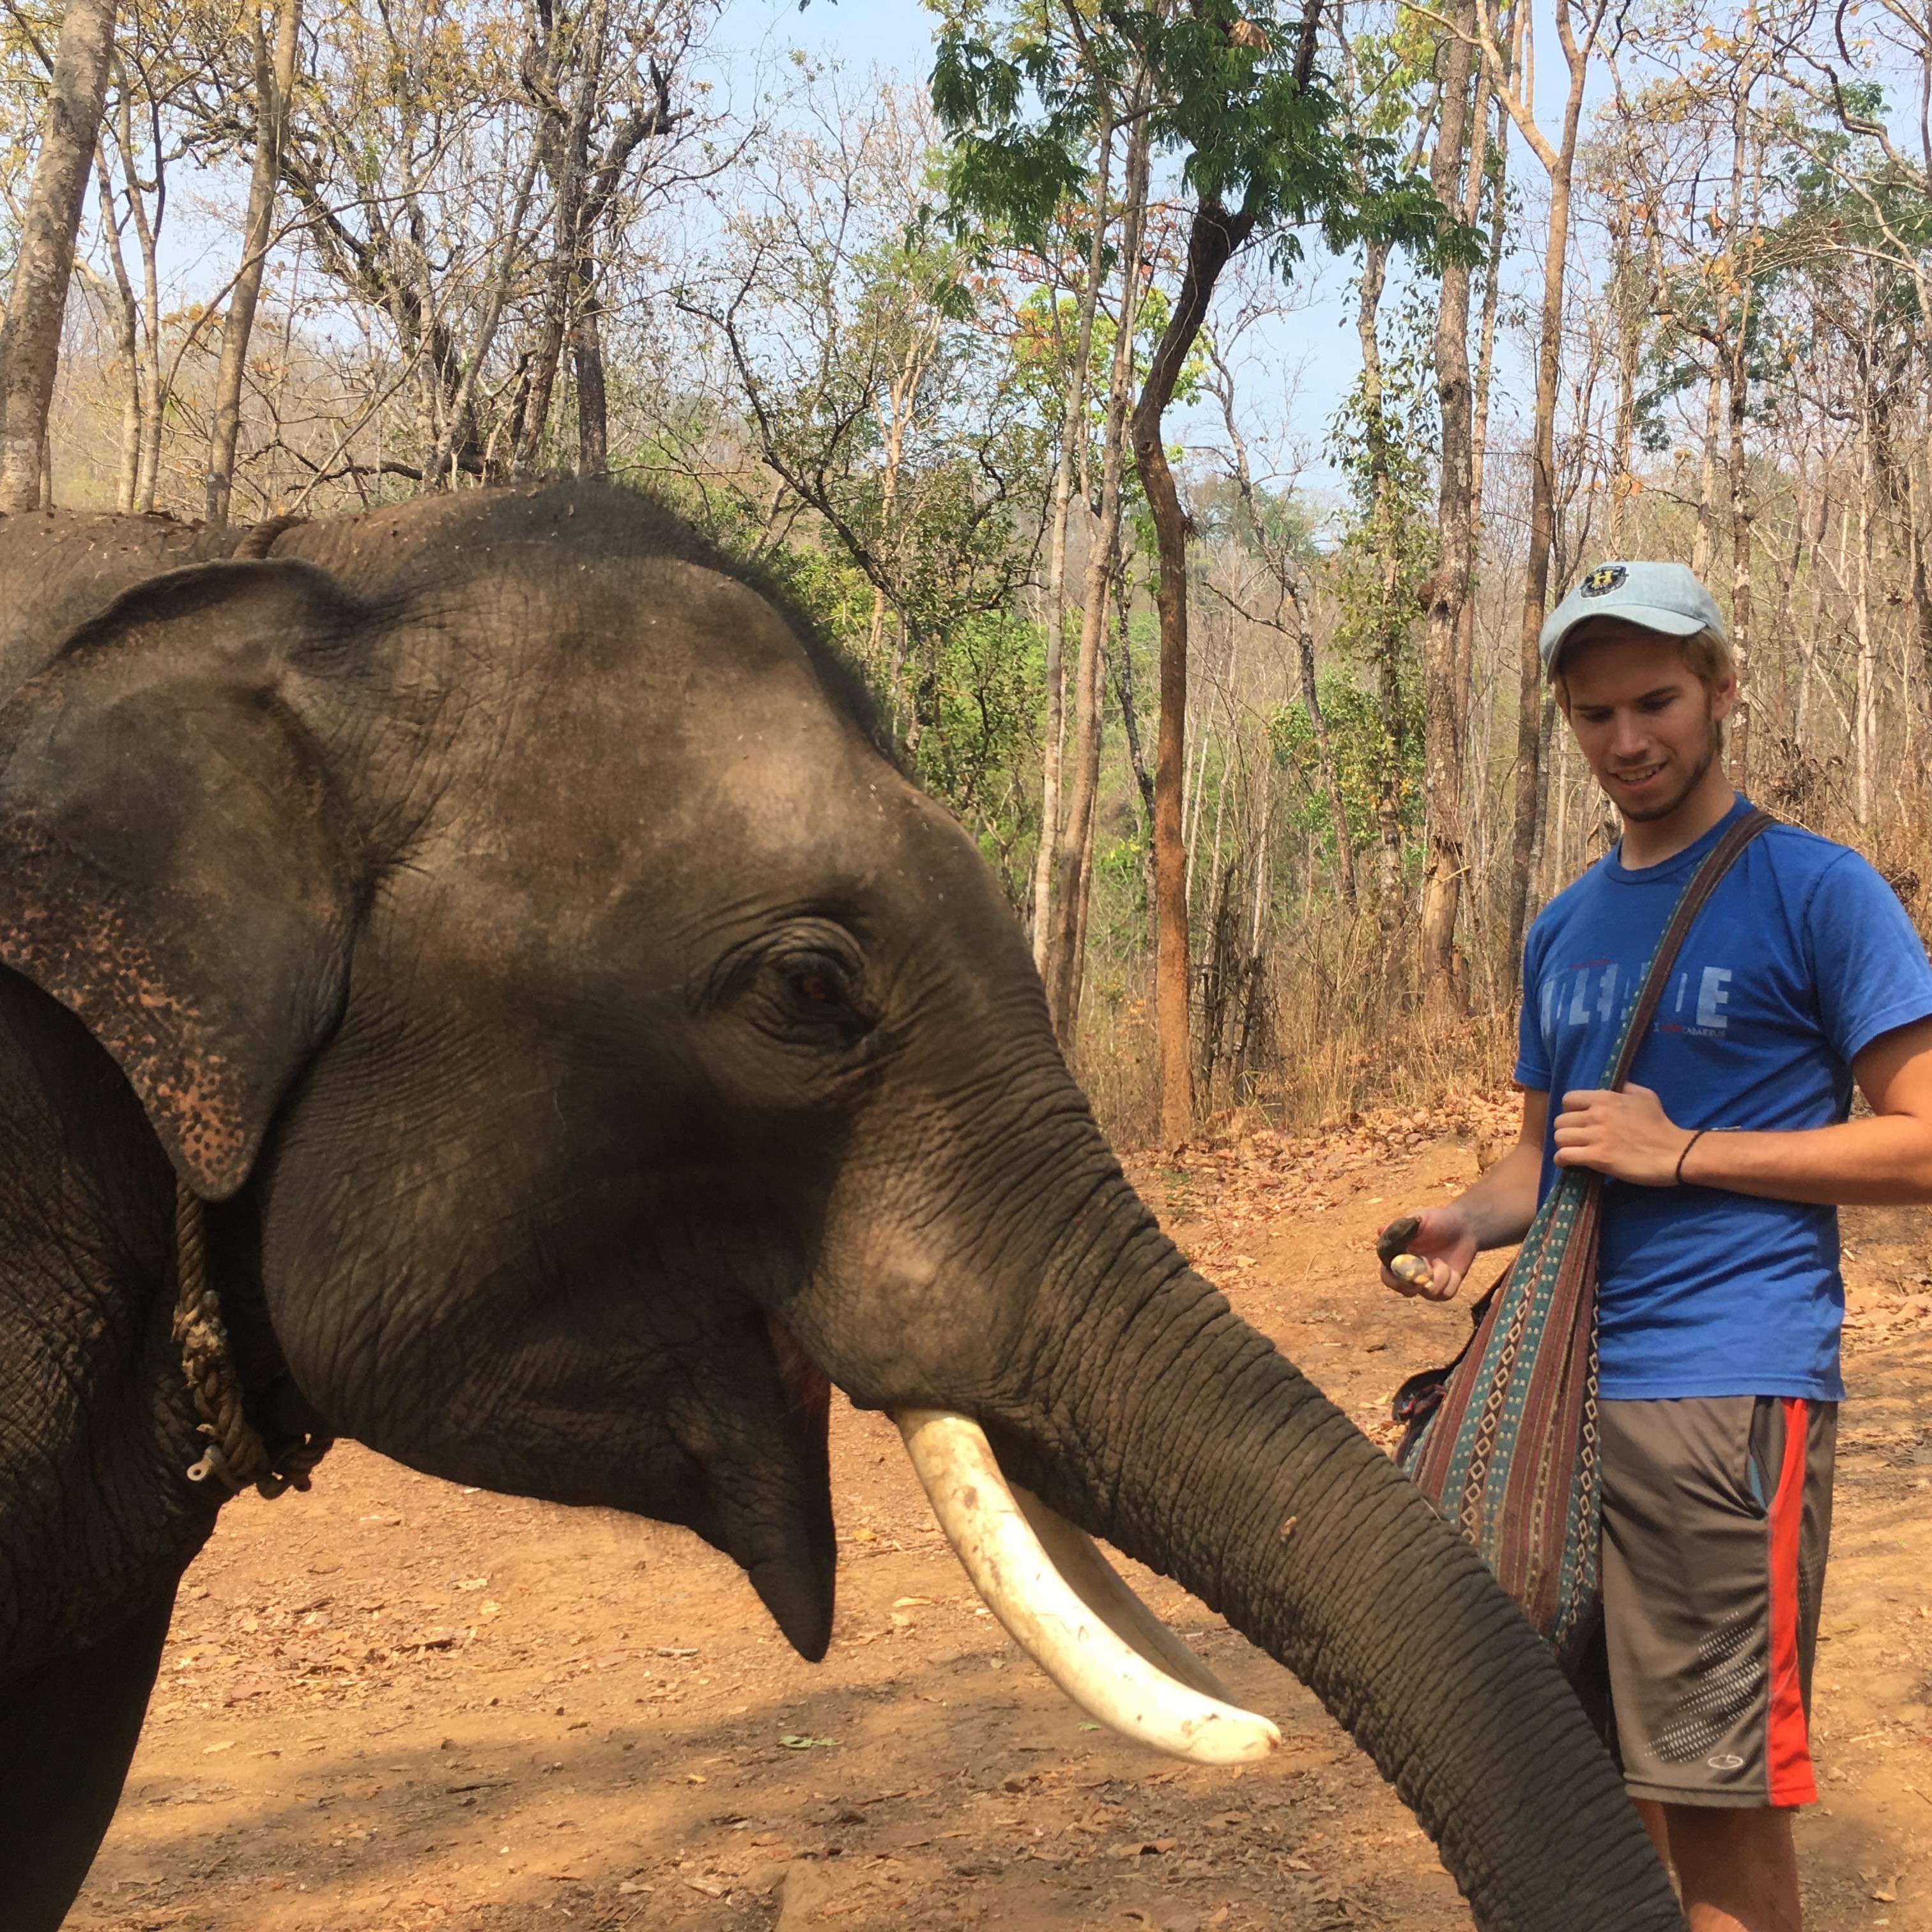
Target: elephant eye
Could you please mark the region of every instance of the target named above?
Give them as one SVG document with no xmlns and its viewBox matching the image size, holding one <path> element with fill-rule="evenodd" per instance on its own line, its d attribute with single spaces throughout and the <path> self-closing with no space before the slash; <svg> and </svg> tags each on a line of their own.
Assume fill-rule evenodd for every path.
<svg viewBox="0 0 1932 1932">
<path fill-rule="evenodd" d="M 845 989 L 840 976 L 820 966 L 801 966 L 793 970 L 790 982 L 794 997 L 808 1008 L 827 1010 L 847 1004 Z"/>
<path fill-rule="evenodd" d="M 868 986 L 865 954 L 858 940 L 838 920 L 802 916 L 753 934 L 715 963 L 704 997 L 771 1040 L 796 1052 L 814 1055 L 843 1055 L 881 1033 L 881 1014 L 875 992 Z"/>
<path fill-rule="evenodd" d="M 863 1004 L 857 971 L 850 962 L 830 953 L 814 950 L 792 953 L 777 962 L 778 1002 L 784 1031 L 796 1037 L 844 1046 L 854 1045 L 872 1029 L 874 1019 Z"/>
</svg>

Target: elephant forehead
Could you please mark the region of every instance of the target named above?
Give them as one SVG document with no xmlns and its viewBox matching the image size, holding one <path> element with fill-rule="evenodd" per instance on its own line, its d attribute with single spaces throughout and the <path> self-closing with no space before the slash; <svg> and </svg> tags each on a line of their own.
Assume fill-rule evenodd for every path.
<svg viewBox="0 0 1932 1932">
<path fill-rule="evenodd" d="M 787 723 L 752 707 L 730 718 L 731 728 L 697 744 L 627 740 L 602 746 L 581 740 L 570 756 L 547 768 L 541 760 L 509 758 L 450 816 L 448 829 L 464 865 L 526 877 L 533 889 L 586 904 L 686 875 L 730 890 L 769 875 L 808 889 L 812 874 L 870 875 L 896 838 L 896 822 L 905 816 L 904 783 L 848 733 L 802 719 Z"/>
<path fill-rule="evenodd" d="M 575 841 L 656 855 L 684 837 L 812 839 L 861 814 L 875 819 L 888 808 L 885 793 L 903 790 L 796 634 L 755 592 L 713 571 L 669 559 L 645 564 L 623 585 L 605 574 L 575 583 L 560 604 L 526 583 L 515 586 L 523 644 L 496 704 L 466 708 L 452 800 L 472 822 L 491 823 L 506 842 Z M 504 610 L 501 587 L 490 602 Z"/>
</svg>

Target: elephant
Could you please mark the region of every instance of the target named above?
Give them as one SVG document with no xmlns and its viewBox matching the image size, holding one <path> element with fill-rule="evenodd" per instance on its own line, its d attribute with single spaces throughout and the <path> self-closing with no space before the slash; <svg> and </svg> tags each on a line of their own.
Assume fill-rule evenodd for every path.
<svg viewBox="0 0 1932 1932">
<path fill-rule="evenodd" d="M 314 1446 L 337 1432 L 444 1478 L 683 1524 L 736 1559 L 786 1639 L 814 1660 L 830 1641 L 836 1559 L 826 1448 L 830 1390 L 896 1418 L 944 1525 L 1000 1618 L 1076 1700 L 1159 1746 L 1225 1762 L 1265 1753 L 1273 1738 L 1122 1594 L 1088 1532 L 1178 1580 L 1309 1683 L 1412 1806 L 1484 1927 L 1538 1932 L 1682 1927 L 1675 1900 L 1610 1762 L 1541 1645 L 1476 1557 L 1382 1454 L 1188 1265 L 1127 1182 L 1058 1050 L 1026 940 L 970 838 L 896 764 L 858 676 L 777 594 L 659 503 L 588 482 L 459 493 L 226 538 L 164 522 L 23 512 L 0 530 L 0 1917 L 8 1932 L 58 1926 L 106 1827 L 140 1730 L 176 1586 L 226 1496 L 174 1333 L 178 1274 L 204 1267 L 247 1418 L 266 1442 Z"/>
</svg>

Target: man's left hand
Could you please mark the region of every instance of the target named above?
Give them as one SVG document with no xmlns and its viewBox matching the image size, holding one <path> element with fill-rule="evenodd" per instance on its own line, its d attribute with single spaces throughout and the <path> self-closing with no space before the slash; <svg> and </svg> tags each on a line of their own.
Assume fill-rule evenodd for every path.
<svg viewBox="0 0 1932 1932">
<path fill-rule="evenodd" d="M 1555 1161 L 1558 1166 L 1588 1168 L 1628 1184 L 1667 1187 L 1676 1184 L 1677 1165 L 1691 1136 L 1668 1118 L 1654 1090 L 1631 1083 L 1622 1091 L 1580 1090 L 1565 1093 L 1555 1128 Z"/>
</svg>

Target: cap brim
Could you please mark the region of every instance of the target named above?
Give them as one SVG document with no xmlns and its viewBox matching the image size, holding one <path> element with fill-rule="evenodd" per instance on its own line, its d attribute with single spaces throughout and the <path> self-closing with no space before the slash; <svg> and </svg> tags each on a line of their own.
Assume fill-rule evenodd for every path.
<svg viewBox="0 0 1932 1932">
<path fill-rule="evenodd" d="M 1618 604 L 1608 608 L 1580 613 L 1544 646 L 1542 657 L 1546 671 L 1552 667 L 1567 641 L 1583 626 L 1598 620 L 1612 620 L 1673 638 L 1688 638 L 1708 628 L 1704 619 L 1657 606 Z"/>
</svg>

